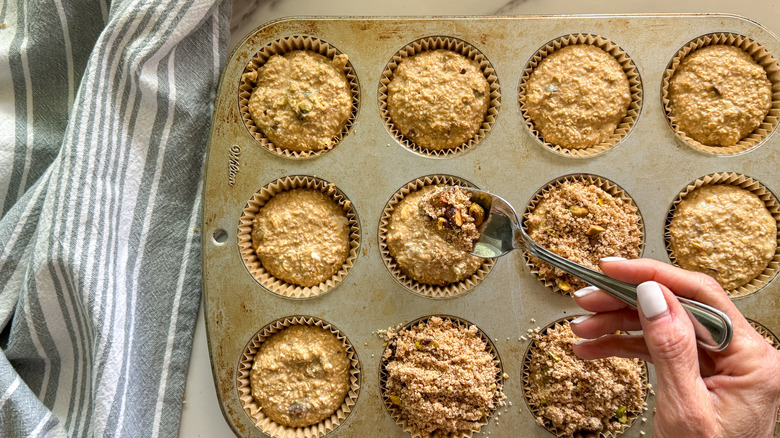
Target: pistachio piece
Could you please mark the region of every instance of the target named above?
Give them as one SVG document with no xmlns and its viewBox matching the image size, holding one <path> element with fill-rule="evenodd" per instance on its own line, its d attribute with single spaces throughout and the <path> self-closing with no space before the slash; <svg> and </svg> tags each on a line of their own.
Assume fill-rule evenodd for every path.
<svg viewBox="0 0 780 438">
<path fill-rule="evenodd" d="M 603 199 L 599 198 L 598 200 L 598 204 L 599 206 L 603 206 L 604 204 L 604 203 Z"/>
<path fill-rule="evenodd" d="M 469 209 L 469 214 L 474 220 L 474 225 L 478 227 L 482 224 L 484 220 L 485 212 L 483 208 L 478 204 L 472 203 Z"/>
<path fill-rule="evenodd" d="M 446 218 L 442 217 L 439 217 L 436 222 L 436 227 L 438 231 L 444 231 L 444 230 L 449 224 Z"/>
<path fill-rule="evenodd" d="M 401 405 L 401 400 L 399 396 L 393 395 L 389 395 L 391 396 L 388 396 L 389 401 L 394 405 L 399 406 Z"/>
<path fill-rule="evenodd" d="M 606 230 L 602 227 L 597 225 L 590 225 L 589 229 L 585 232 L 586 235 L 591 236 L 604 231 Z"/>
<path fill-rule="evenodd" d="M 615 416 L 618 421 L 623 424 L 627 424 L 628 420 L 627 414 L 627 410 L 626 406 L 619 406 L 619 407 L 616 412 Z"/>
<path fill-rule="evenodd" d="M 572 215 L 576 217 L 583 217 L 588 215 L 590 211 L 587 207 L 579 206 L 572 206 L 568 209 Z"/>
<path fill-rule="evenodd" d="M 561 279 L 558 279 L 556 282 L 557 286 L 562 290 L 564 291 L 568 291 L 571 290 L 571 287 L 569 283 Z"/>
</svg>

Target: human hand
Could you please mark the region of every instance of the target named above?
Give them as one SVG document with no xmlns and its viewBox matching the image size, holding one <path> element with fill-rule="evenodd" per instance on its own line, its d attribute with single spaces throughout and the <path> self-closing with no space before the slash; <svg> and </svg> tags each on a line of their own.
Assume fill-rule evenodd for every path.
<svg viewBox="0 0 780 438">
<path fill-rule="evenodd" d="M 654 364 L 657 378 L 657 399 L 653 433 L 658 437 L 772 437 L 780 402 L 780 353 L 752 328 L 717 282 L 705 274 L 690 272 L 651 259 L 621 260 L 602 260 L 601 268 L 605 274 L 615 279 L 637 284 L 638 311 L 593 286 L 575 292 L 577 305 L 596 314 L 574 320 L 571 326 L 574 333 L 586 339 L 575 344 L 573 348 L 576 355 L 585 360 L 612 356 L 641 358 Z M 687 313 L 676 298 L 675 294 L 708 304 L 726 313 L 732 321 L 734 332 L 731 344 L 720 353 L 697 348 L 693 325 Z M 617 330 L 626 331 L 643 330 L 643 335 L 613 335 Z"/>
</svg>

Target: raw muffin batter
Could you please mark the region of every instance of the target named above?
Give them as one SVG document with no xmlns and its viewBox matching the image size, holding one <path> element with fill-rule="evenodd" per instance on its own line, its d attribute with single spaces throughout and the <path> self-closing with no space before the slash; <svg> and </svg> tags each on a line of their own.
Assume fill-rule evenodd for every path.
<svg viewBox="0 0 780 438">
<path fill-rule="evenodd" d="M 338 55 L 332 60 L 311 51 L 293 51 L 280 55 L 274 55 L 255 72 L 247 73 L 249 80 L 255 79 L 256 84 L 248 104 L 251 116 L 257 126 L 270 141 L 279 148 L 297 151 L 316 151 L 328 148 L 332 143 L 332 139 L 342 131 L 351 114 L 351 93 L 345 70 L 347 55 Z"/>
<path fill-rule="evenodd" d="M 252 394 L 266 416 L 277 423 L 291 427 L 305 427 L 319 422 L 327 418 L 341 406 L 349 389 L 349 372 L 350 364 L 344 344 L 329 331 L 316 326 L 302 325 L 293 325 L 273 335 L 262 344 L 255 358 L 250 375 Z"/>
<path fill-rule="evenodd" d="M 458 188 L 454 187 L 438 188 L 429 192 L 422 198 L 420 206 L 428 217 L 433 223 L 440 236 L 457 248 L 463 251 L 469 252 L 473 251 L 475 244 L 480 239 L 480 234 L 477 229 L 482 223 L 485 217 L 485 210 L 479 205 L 472 202 L 468 195 Z"/>
<path fill-rule="evenodd" d="M 597 432 L 601 431 L 618 432 L 628 423 L 628 413 L 638 413 L 643 406 L 643 385 L 640 360 L 614 357 L 595 360 L 581 360 L 572 352 L 572 344 L 580 339 L 571 330 L 567 322 L 535 337 L 536 347 L 530 350 L 530 398 L 541 416 L 536 418 L 538 424 L 544 427 L 546 422 L 569 437 L 578 432 Z"/>
<path fill-rule="evenodd" d="M 758 196 L 751 192 L 732 185 L 719 184 L 700 187 L 687 195 L 676 208 L 670 223 L 670 247 L 680 267 L 705 273 L 715 278 L 724 289 L 733 290 L 748 283 L 763 271 L 775 254 L 777 243 L 777 223 Z"/>
<path fill-rule="evenodd" d="M 596 46 L 584 44 L 566 46 L 544 58 L 531 74 L 526 84 L 526 106 L 531 120 L 546 142 L 567 148 L 582 149 L 594 146 L 607 141 L 613 134 L 616 128 L 626 115 L 631 99 L 629 82 L 623 69 L 613 56 Z"/>
<path fill-rule="evenodd" d="M 436 190 L 436 186 L 427 186 L 404 197 L 395 208 L 389 220 L 386 242 L 390 253 L 404 274 L 421 283 L 443 286 L 465 280 L 474 274 L 482 264 L 483 260 L 463 252 L 452 246 L 439 235 L 434 224 L 420 207 L 421 200 L 426 194 Z"/>
<path fill-rule="evenodd" d="M 695 51 L 684 58 L 675 72 L 669 84 L 670 115 L 674 123 L 687 135 L 705 145 L 718 146 L 732 146 L 748 135 L 761 124 L 772 105 L 771 83 L 764 68 L 757 64 L 748 54 L 736 47 L 723 45 L 713 45 Z"/>
<path fill-rule="evenodd" d="M 638 224 L 640 219 L 635 208 L 620 198 L 614 197 L 595 185 L 579 181 L 567 181 L 546 192 L 528 217 L 525 223 L 528 234 L 536 243 L 561 256 L 592 269 L 599 270 L 599 260 L 604 257 L 638 258 L 641 236 Z M 586 285 L 584 282 L 532 256 L 532 260 L 540 278 L 555 282 L 562 291 L 569 294 Z"/>
<path fill-rule="evenodd" d="M 262 264 L 271 275 L 292 284 L 307 287 L 316 285 L 330 278 L 340 270 L 349 254 L 349 231 L 348 220 L 343 209 L 331 198 L 319 191 L 307 189 L 297 189 L 280 193 L 274 196 L 261 208 L 252 221 L 252 244 Z"/>
<path fill-rule="evenodd" d="M 461 328 L 449 320 L 433 317 L 428 322 L 413 326 L 394 335 L 385 354 L 388 378 L 385 390 L 391 402 L 400 408 L 402 418 L 423 437 L 447 437 L 479 429 L 486 416 L 496 407 L 496 401 L 502 399 L 497 382 L 499 369 L 475 327 Z"/>
<path fill-rule="evenodd" d="M 405 59 L 398 65 L 388 86 L 387 104 L 391 120 L 403 136 L 420 146 L 435 150 L 455 148 L 467 142 L 477 133 L 485 119 L 490 101 L 490 87 L 479 66 L 476 62 L 456 53 L 446 50 L 434 50 L 420 53 Z"/>
</svg>

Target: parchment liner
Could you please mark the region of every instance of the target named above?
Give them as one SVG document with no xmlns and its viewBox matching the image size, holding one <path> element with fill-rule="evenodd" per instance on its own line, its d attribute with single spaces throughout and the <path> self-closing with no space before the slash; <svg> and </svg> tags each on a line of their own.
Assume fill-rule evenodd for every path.
<svg viewBox="0 0 780 438">
<path fill-rule="evenodd" d="M 391 402 L 386 387 L 389 376 L 386 368 L 388 364 L 388 360 L 385 355 L 387 350 L 393 342 L 391 339 L 383 351 L 379 366 L 379 379 L 380 395 L 386 410 L 393 420 L 406 432 L 410 434 L 412 438 L 421 438 L 421 434 L 405 421 L 399 408 Z M 480 422 L 480 428 L 487 424 L 499 406 L 501 389 L 504 382 L 504 371 L 502 362 L 499 354 L 492 340 L 477 325 L 477 332 L 480 337 L 486 344 L 486 351 L 492 355 L 498 368 L 496 379 L 497 388 L 494 409 L 486 413 L 483 422 Z M 399 329 L 398 332 L 408 330 L 412 327 L 426 323 L 434 316 L 442 319 L 451 321 L 460 328 L 465 329 L 476 325 L 465 319 L 449 315 L 437 314 L 422 317 L 408 323 Z M 471 438 L 474 433 L 480 429 L 467 432 L 460 435 L 452 435 L 448 438 Z"/>
<path fill-rule="evenodd" d="M 314 37 L 306 36 L 291 36 L 276 40 L 266 45 L 256 53 L 244 69 L 238 88 L 238 101 L 239 109 L 243 122 L 251 136 L 264 148 L 281 157 L 297 159 L 306 158 L 313 158 L 331 150 L 340 143 L 345 136 L 350 132 L 356 119 L 359 106 L 359 86 L 356 74 L 349 60 L 344 71 L 349 84 L 352 102 L 351 114 L 341 132 L 333 139 L 327 148 L 315 151 L 294 151 L 274 145 L 262 132 L 256 125 L 249 112 L 248 104 L 255 84 L 246 74 L 256 71 L 271 57 L 275 55 L 280 55 L 297 50 L 305 50 L 314 52 L 333 60 L 335 56 L 343 53 L 323 40 Z"/>
<path fill-rule="evenodd" d="M 432 157 L 447 157 L 460 154 L 472 149 L 488 134 L 496 120 L 501 100 L 500 85 L 492 64 L 479 50 L 467 42 L 453 37 L 437 36 L 418 39 L 407 45 L 394 54 L 383 70 L 379 85 L 378 94 L 380 114 L 388 131 L 405 147 L 417 153 Z M 400 131 L 396 128 L 390 116 L 387 105 L 388 84 L 392 81 L 394 71 L 403 60 L 419 53 L 438 49 L 450 50 L 478 63 L 490 87 L 490 100 L 486 117 L 477 133 L 467 142 L 454 148 L 438 150 L 430 149 L 418 145 L 402 135 Z"/>
<path fill-rule="evenodd" d="M 524 354 L 522 362 L 522 388 L 526 404 L 531 412 L 534 418 L 544 418 L 540 409 L 536 405 L 531 402 L 531 392 L 530 371 L 531 355 L 533 350 L 538 348 L 535 339 L 532 337 Z M 626 411 L 628 422 L 622 426 L 622 431 L 615 433 L 607 431 L 602 431 L 598 433 L 583 435 L 583 437 L 615 438 L 619 436 L 631 427 L 635 421 L 642 413 L 642 411 L 635 412 Z M 649 386 L 648 368 L 646 362 L 640 360 L 641 364 L 641 377 L 643 385 L 643 405 L 646 406 Z M 570 322 L 581 315 L 571 315 L 557 320 L 551 323 L 542 329 L 538 334 L 545 334 L 550 330 L 559 326 L 563 326 L 566 321 Z M 558 437 L 566 437 L 565 432 L 557 429 L 546 420 L 543 428 L 552 434 Z"/>
<path fill-rule="evenodd" d="M 572 174 L 560 177 L 548 183 L 536 192 L 527 205 L 523 214 L 521 226 L 527 231 L 525 223 L 528 218 L 542 198 L 544 194 L 568 181 L 577 181 L 593 185 L 603 190 L 614 197 L 619 198 L 635 209 L 639 219 L 637 224 L 641 238 L 640 244 L 638 250 L 641 259 L 645 245 L 644 221 L 640 210 L 628 193 L 615 183 L 605 178 L 596 175 L 586 174 Z M 539 276 L 539 272 L 536 266 L 532 261 L 528 253 L 524 251 L 523 256 L 527 266 L 535 277 L 545 286 L 549 289 L 562 295 L 571 295 L 576 291 L 571 290 L 567 291 L 562 290 L 554 281 L 544 279 Z"/>
<path fill-rule="evenodd" d="M 274 293 L 287 298 L 310 298 L 322 295 L 330 291 L 339 285 L 351 270 L 358 255 L 358 249 L 360 245 L 360 235 L 359 220 L 351 202 L 338 188 L 324 180 L 315 177 L 295 175 L 281 178 L 270 183 L 254 194 L 245 207 L 239 223 L 237 236 L 239 249 L 243 262 L 256 281 L 266 289 Z M 344 211 L 347 218 L 350 230 L 349 254 L 341 269 L 330 278 L 315 286 L 305 287 L 288 283 L 271 275 L 262 265 L 252 245 L 252 221 L 261 208 L 276 194 L 300 188 L 318 190 L 334 200 Z"/>
<path fill-rule="evenodd" d="M 749 38 L 741 35 L 730 33 L 711 33 L 697 38 L 683 46 L 671 60 L 666 69 L 662 80 L 661 97 L 663 107 L 667 122 L 679 139 L 688 145 L 701 152 L 712 155 L 733 155 L 749 151 L 758 147 L 775 131 L 780 120 L 780 68 L 778 62 L 766 48 Z M 690 137 L 680 130 L 671 116 L 669 95 L 668 97 L 670 81 L 683 59 L 692 52 L 711 45 L 725 45 L 737 47 L 751 56 L 756 63 L 763 67 L 772 86 L 772 104 L 769 111 L 762 124 L 750 134 L 742 139 L 733 146 L 711 146 L 705 145 Z"/>
<path fill-rule="evenodd" d="M 386 205 L 381 216 L 378 229 L 378 243 L 383 262 L 396 281 L 410 291 L 429 298 L 451 298 L 463 295 L 482 282 L 495 264 L 495 259 L 485 259 L 480 268 L 470 277 L 463 281 L 443 286 L 425 284 L 409 277 L 403 273 L 390 253 L 386 239 L 391 215 L 400 201 L 409 194 L 418 190 L 427 185 L 454 185 L 477 188 L 474 184 L 454 176 L 444 175 L 429 175 L 411 181 L 397 191 Z"/>
<path fill-rule="evenodd" d="M 336 429 L 350 415 L 359 395 L 362 378 L 360 361 L 354 348 L 347 337 L 340 330 L 329 323 L 318 318 L 309 316 L 288 316 L 276 320 L 268 324 L 257 332 L 243 350 L 238 364 L 236 385 L 240 402 L 243 409 L 257 427 L 266 434 L 275 438 L 304 438 L 323 437 Z M 328 330 L 343 343 L 350 361 L 350 387 L 341 406 L 328 418 L 320 422 L 307 427 L 290 427 L 281 425 L 266 417 L 252 394 L 250 376 L 255 357 L 264 342 L 273 335 L 292 325 L 307 325 L 319 327 Z"/>
<path fill-rule="evenodd" d="M 755 293 L 769 283 L 775 276 L 780 268 L 780 205 L 773 193 L 758 181 L 745 175 L 731 172 L 724 172 L 710 174 L 702 177 L 687 185 L 677 196 L 671 205 L 667 214 L 664 230 L 665 247 L 672 265 L 679 266 L 676 258 L 671 248 L 671 236 L 670 229 L 671 221 L 678 205 L 689 193 L 702 186 L 722 184 L 736 186 L 754 193 L 763 201 L 770 214 L 775 218 L 778 230 L 778 247 L 773 257 L 769 262 L 766 269 L 747 284 L 730 291 L 726 291 L 731 298 L 739 298 Z"/>
<path fill-rule="evenodd" d="M 602 154 L 613 148 L 630 133 L 639 117 L 642 108 L 643 98 L 643 88 L 637 67 L 625 51 L 611 41 L 601 36 L 589 34 L 571 34 L 554 39 L 542 47 L 530 58 L 525 67 L 518 88 L 518 100 L 522 117 L 531 134 L 548 150 L 565 157 L 582 158 L 588 158 Z M 528 111 L 526 97 L 526 84 L 534 70 L 545 58 L 564 47 L 579 44 L 588 44 L 598 47 L 614 57 L 621 66 L 628 79 L 631 101 L 623 119 L 617 126 L 614 133 L 607 141 L 591 147 L 580 149 L 567 148 L 545 141 L 540 132 L 536 130 Z"/>
</svg>

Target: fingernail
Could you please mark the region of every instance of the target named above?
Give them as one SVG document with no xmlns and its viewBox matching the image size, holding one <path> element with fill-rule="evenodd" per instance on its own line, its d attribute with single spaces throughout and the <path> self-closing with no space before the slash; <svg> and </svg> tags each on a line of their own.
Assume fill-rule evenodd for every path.
<svg viewBox="0 0 780 438">
<path fill-rule="evenodd" d="M 662 314 L 668 311 L 668 306 L 662 291 L 658 283 L 651 281 L 647 281 L 637 286 L 637 293 L 638 299 L 642 312 L 647 319 L 652 318 Z"/>
<path fill-rule="evenodd" d="M 602 262 L 623 261 L 628 259 L 621 257 L 605 257 L 600 259 L 601 263 Z"/>
<path fill-rule="evenodd" d="M 581 345 L 591 341 L 587 340 L 582 339 L 584 340 L 579 340 L 574 342 L 574 345 Z"/>
<path fill-rule="evenodd" d="M 598 290 L 599 290 L 599 288 L 595 286 L 588 286 L 574 292 L 574 296 L 580 298 L 590 294 Z"/>
<path fill-rule="evenodd" d="M 582 315 L 571 321 L 571 324 L 579 324 L 591 318 L 594 315 Z"/>
</svg>

